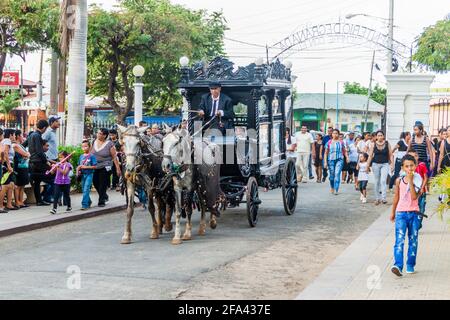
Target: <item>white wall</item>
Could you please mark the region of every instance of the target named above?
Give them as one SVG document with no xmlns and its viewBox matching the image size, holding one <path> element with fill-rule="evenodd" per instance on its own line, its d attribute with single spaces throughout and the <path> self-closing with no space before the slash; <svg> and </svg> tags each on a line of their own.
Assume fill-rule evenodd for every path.
<svg viewBox="0 0 450 320">
<path fill-rule="evenodd" d="M 402 131 L 412 131 L 415 122 L 420 121 L 424 124 L 424 128 L 428 133 L 430 124 L 429 114 L 430 87 L 435 75 L 424 74 L 404 73 L 385 74 L 387 82 L 387 139 L 392 143 L 396 143 Z"/>
</svg>

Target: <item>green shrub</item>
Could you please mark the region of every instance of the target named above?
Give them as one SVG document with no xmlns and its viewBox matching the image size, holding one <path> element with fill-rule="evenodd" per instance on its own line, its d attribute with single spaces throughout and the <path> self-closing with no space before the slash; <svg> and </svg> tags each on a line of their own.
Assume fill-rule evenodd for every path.
<svg viewBox="0 0 450 320">
<path fill-rule="evenodd" d="M 70 154 L 70 153 L 75 152 L 71 158 L 70 157 L 70 162 L 73 167 L 74 173 L 73 171 L 74 174 L 71 179 L 71 188 L 77 191 L 77 192 L 81 192 L 82 191 L 81 187 L 81 183 L 78 183 L 76 177 L 76 168 L 78 165 L 79 159 L 82 154 L 83 154 L 83 149 L 82 151 L 81 146 L 61 146 L 61 144 L 58 148 L 58 152 L 65 151 Z"/>
<path fill-rule="evenodd" d="M 431 182 L 433 194 L 442 194 L 446 195 L 446 198 L 444 202 L 438 207 L 438 214 L 441 219 L 443 218 L 444 213 L 450 209 L 450 169 L 446 168 L 448 169 L 445 170 L 440 174 L 433 178 Z M 448 222 L 450 223 L 450 219 Z"/>
</svg>

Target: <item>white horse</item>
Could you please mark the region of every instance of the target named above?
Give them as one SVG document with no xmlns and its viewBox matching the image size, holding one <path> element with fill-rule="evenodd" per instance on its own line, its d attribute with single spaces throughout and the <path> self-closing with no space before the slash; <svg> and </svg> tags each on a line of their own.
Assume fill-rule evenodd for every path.
<svg viewBox="0 0 450 320">
<path fill-rule="evenodd" d="M 194 191 L 197 191 L 201 213 L 201 218 L 199 230 L 199 235 L 204 236 L 206 231 L 205 213 L 208 208 L 211 212 L 210 226 L 214 229 L 217 225 L 216 217 L 218 204 L 217 197 L 220 188 L 218 183 L 219 169 L 219 165 L 192 164 L 193 156 L 190 137 L 187 130 L 179 127 L 167 134 L 163 140 L 163 146 L 164 158 L 162 164 L 163 171 L 169 174 L 173 175 L 173 181 L 176 201 L 175 208 L 176 217 L 174 238 L 172 240 L 172 244 L 181 244 L 183 240 L 192 240 L 192 225 L 191 221 L 192 209 L 192 200 Z M 206 159 L 208 163 L 214 163 L 216 149 L 216 145 L 208 144 L 202 154 Z M 181 237 L 181 228 L 180 224 L 181 216 L 183 209 L 187 215 L 187 221 L 183 237 Z M 217 180 L 217 184 L 210 186 L 207 185 L 207 180 Z"/>
</svg>

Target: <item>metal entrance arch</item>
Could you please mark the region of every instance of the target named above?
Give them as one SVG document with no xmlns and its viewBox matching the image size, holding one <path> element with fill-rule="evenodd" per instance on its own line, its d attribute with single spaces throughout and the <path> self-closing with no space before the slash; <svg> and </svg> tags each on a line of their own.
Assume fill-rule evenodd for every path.
<svg viewBox="0 0 450 320">
<path fill-rule="evenodd" d="M 389 46 L 389 35 L 380 32 L 376 30 L 362 25 L 343 22 L 320 24 L 305 28 L 283 39 L 270 47 L 272 49 L 278 49 L 280 52 L 273 57 L 273 60 L 282 56 L 285 52 L 298 45 L 302 50 L 320 44 L 325 39 L 327 43 L 348 42 L 355 40 L 359 41 L 364 40 L 368 44 L 372 44 L 382 48 L 388 50 Z M 403 58 L 410 58 L 411 48 L 395 40 L 392 40 L 393 43 L 392 52 Z"/>
</svg>

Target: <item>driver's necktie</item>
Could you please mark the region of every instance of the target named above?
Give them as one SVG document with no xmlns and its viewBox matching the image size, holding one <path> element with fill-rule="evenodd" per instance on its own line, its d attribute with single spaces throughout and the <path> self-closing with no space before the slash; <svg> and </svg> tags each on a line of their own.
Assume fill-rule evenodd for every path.
<svg viewBox="0 0 450 320">
<path fill-rule="evenodd" d="M 215 100 L 213 102 L 213 106 L 212 111 L 210 116 L 213 117 L 217 112 L 217 102 L 219 101 Z"/>
</svg>

